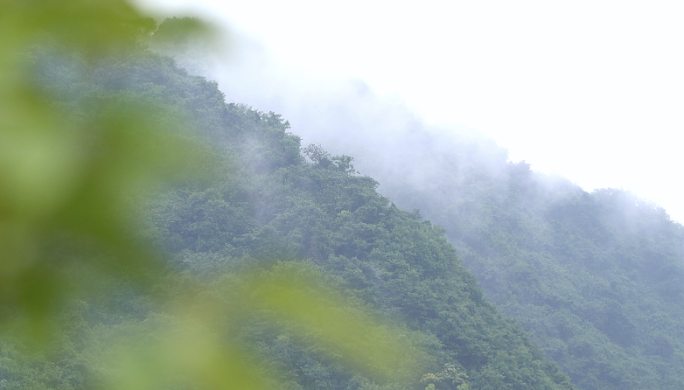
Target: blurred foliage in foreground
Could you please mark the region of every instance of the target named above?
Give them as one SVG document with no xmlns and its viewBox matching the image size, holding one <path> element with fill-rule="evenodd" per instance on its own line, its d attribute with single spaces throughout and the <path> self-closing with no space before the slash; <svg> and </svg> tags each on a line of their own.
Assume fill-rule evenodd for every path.
<svg viewBox="0 0 684 390">
<path fill-rule="evenodd" d="M 84 68 L 114 51 L 134 44 L 136 35 L 152 30 L 154 22 L 139 15 L 133 8 L 121 1 L 3 1 L 0 5 L 0 99 L 0 255 L 0 298 L 3 322 L 10 317 L 27 316 L 28 325 L 48 326 L 42 318 L 52 312 L 71 291 L 87 287 L 91 267 L 109 273 L 145 274 L 155 263 L 152 256 L 141 246 L 134 244 L 130 232 L 130 196 L 137 187 L 150 180 L 176 171 L 182 167 L 182 159 L 176 156 L 185 152 L 178 138 L 162 136 L 157 118 L 161 116 L 158 107 L 148 106 L 144 100 L 113 94 L 99 94 L 73 108 L 57 106 L 37 75 L 49 61 L 80 61 Z M 89 247 L 92 253 L 77 253 Z M 79 249 L 72 247 L 77 240 Z M 102 248 L 109 253 L 100 255 Z"/>
<path fill-rule="evenodd" d="M 142 216 L 152 195 L 175 184 L 202 190 L 214 179 L 230 180 L 228 156 L 220 156 L 190 131 L 187 113 L 167 101 L 159 100 L 155 84 L 144 84 L 131 91 L 131 74 L 117 74 L 120 64 L 143 52 L 137 40 L 155 31 L 156 23 L 123 0 L 57 0 L 53 1 L 0 1 L 0 250 L 0 388 L 109 388 L 126 389 L 177 388 L 267 388 L 275 385 L 255 357 L 233 340 L 237 331 L 254 316 L 264 316 L 271 325 L 283 322 L 304 340 L 314 340 L 336 356 L 331 359 L 357 365 L 371 378 L 385 380 L 391 374 L 399 377 L 411 372 L 411 364 L 402 364 L 421 355 L 417 350 L 406 360 L 409 344 L 359 309 L 354 309 L 316 281 L 321 277 L 304 266 L 281 265 L 214 280 L 210 286 L 172 268 L 140 238 L 147 223 Z M 202 23 L 193 23 L 189 31 L 207 31 Z M 100 327 L 86 327 L 97 316 Z"/>
</svg>

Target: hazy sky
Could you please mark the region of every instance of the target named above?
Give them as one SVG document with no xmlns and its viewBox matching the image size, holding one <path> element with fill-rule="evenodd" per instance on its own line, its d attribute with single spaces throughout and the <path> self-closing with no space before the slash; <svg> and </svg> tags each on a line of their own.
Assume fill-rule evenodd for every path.
<svg viewBox="0 0 684 390">
<path fill-rule="evenodd" d="M 397 96 L 429 124 L 469 127 L 483 132 L 508 149 L 511 161 L 527 160 L 535 171 L 559 173 L 588 190 L 606 187 L 624 188 L 661 205 L 678 221 L 684 221 L 684 187 L 682 183 L 684 124 L 684 4 L 680 1 L 423 1 L 363 1 L 171 0 L 143 0 L 148 4 L 164 4 L 170 13 L 195 12 L 257 39 L 285 67 L 297 70 L 319 80 L 361 79 L 380 94 Z"/>
</svg>

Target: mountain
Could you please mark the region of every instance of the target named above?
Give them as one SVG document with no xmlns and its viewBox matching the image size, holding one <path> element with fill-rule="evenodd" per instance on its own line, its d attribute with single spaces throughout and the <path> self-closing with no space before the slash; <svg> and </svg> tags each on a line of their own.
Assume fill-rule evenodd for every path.
<svg viewBox="0 0 684 390">
<path fill-rule="evenodd" d="M 427 125 L 397 98 L 378 95 L 361 81 L 325 85 L 290 73 L 278 80 L 278 67 L 264 60 L 264 55 L 246 50 L 241 67 L 234 71 L 213 70 L 208 73 L 224 77 L 223 92 L 286 114 L 306 143 L 324 144 L 331 153 L 353 155 L 355 168 L 379 181 L 378 191 L 403 210 L 419 210 L 424 217 L 446 229 L 446 236 L 465 266 L 475 275 L 486 297 L 504 313 L 517 319 L 548 358 L 556 361 L 580 389 L 635 389 L 652 386 L 670 389 L 683 388 L 684 360 L 681 329 L 684 244 L 681 224 L 672 221 L 663 209 L 624 190 L 608 188 L 587 192 L 565 178 L 533 172 L 525 162 L 509 162 L 507 151 L 475 130 Z M 248 75 L 251 68 L 259 69 L 247 89 L 228 77 Z M 260 75 L 268 75 L 267 82 L 259 83 Z"/>
<path fill-rule="evenodd" d="M 378 97 L 362 82 L 354 82 L 325 91 L 325 87 L 313 87 L 304 79 L 295 77 L 279 80 L 260 56 L 232 73 L 204 69 L 210 74 L 223 77 L 227 96 L 243 97 L 288 113 L 297 131 L 305 140 L 323 145 L 334 154 L 354 155 L 357 170 L 378 180 L 378 191 L 402 210 L 419 210 L 424 217 L 445 228 L 446 236 L 465 266 L 475 275 L 487 298 L 505 314 L 517 319 L 548 358 L 556 362 L 580 389 L 634 389 L 651 386 L 668 389 L 683 389 L 684 357 L 682 350 L 682 287 L 684 283 L 684 238 L 681 225 L 671 220 L 660 207 L 620 189 L 603 189 L 588 193 L 565 178 L 533 172 L 525 162 L 509 162 L 506 151 L 476 131 L 429 127 L 407 109 L 402 102 Z M 241 87 L 239 78 L 247 76 L 254 87 Z M 188 55 L 175 56 L 186 64 Z M 311 96 L 299 91 L 299 82 Z M 258 78 L 249 72 L 256 66 Z M 268 86 L 258 80 L 267 76 Z M 267 96 L 259 98 L 262 89 Z M 288 93 L 298 99 L 287 99 Z"/>
</svg>

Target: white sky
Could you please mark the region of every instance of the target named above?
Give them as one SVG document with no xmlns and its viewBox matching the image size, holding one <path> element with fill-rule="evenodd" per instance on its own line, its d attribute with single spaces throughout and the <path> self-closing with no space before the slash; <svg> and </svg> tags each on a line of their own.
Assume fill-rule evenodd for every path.
<svg viewBox="0 0 684 390">
<path fill-rule="evenodd" d="M 195 12 L 255 37 L 282 63 L 316 77 L 333 79 L 360 78 L 381 94 L 396 94 L 429 123 L 469 127 L 483 132 L 508 149 L 511 161 L 526 160 L 537 171 L 561 174 L 588 190 L 606 187 L 624 188 L 663 206 L 674 219 L 684 223 L 684 186 L 682 182 L 684 121 L 684 1 L 528 1 L 365 1 L 179 0 L 139 0 L 147 4 L 164 4 L 170 13 Z"/>
</svg>

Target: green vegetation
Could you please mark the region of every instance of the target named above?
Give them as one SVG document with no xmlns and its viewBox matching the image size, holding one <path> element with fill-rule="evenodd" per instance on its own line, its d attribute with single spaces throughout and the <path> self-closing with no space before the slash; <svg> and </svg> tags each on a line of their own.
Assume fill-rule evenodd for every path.
<svg viewBox="0 0 684 390">
<path fill-rule="evenodd" d="M 382 166 L 378 161 L 359 167 L 382 181 L 380 191 L 402 208 L 419 210 L 429 219 L 445 228 L 447 236 L 466 266 L 477 278 L 486 296 L 505 314 L 516 318 L 538 346 L 570 376 L 573 384 L 582 389 L 684 389 L 684 252 L 684 228 L 671 220 L 663 210 L 622 190 L 604 189 L 588 193 L 566 180 L 533 172 L 526 163 L 508 163 L 506 152 L 487 140 L 471 135 L 447 140 L 421 134 L 422 139 L 405 138 L 401 154 L 378 156 L 394 164 Z"/>
<path fill-rule="evenodd" d="M 196 19 L 171 19 L 159 27 L 120 0 L 44 2 L 45 7 L 25 6 L 19 1 L 0 3 L 0 34 L 13 38 L 0 41 L 0 253 L 0 389 L 170 388 L 403 389 L 572 389 L 571 382 L 582 390 L 683 389 L 684 383 L 684 229 L 657 207 L 622 190 L 608 189 L 587 193 L 568 181 L 531 172 L 527 164 L 507 162 L 506 152 L 478 136 L 447 139 L 417 131 L 392 140 L 393 150 L 363 150 L 361 169 L 382 183 L 357 173 L 350 156 L 332 156 L 315 144 L 304 148 L 281 116 L 226 102 L 216 84 L 178 68 L 171 58 L 147 50 L 146 43 L 169 54 L 179 44 L 190 58 L 195 42 L 187 33 L 210 31 Z M 441 228 L 406 210 L 417 209 Z"/>
<path fill-rule="evenodd" d="M 17 128 L 3 122 L 2 133 L 4 149 L 23 146 L 23 152 L 35 150 L 31 140 L 62 153 L 40 155 L 34 172 L 3 175 L 2 240 L 16 250 L 3 249 L 3 336 L 0 342 L 0 389 L 168 388 L 411 389 L 571 389 L 567 376 L 546 360 L 514 321 L 502 317 L 483 297 L 473 277 L 462 266 L 441 230 L 415 213 L 403 212 L 377 193 L 375 180 L 356 174 L 348 156 L 331 157 L 318 145 L 303 149 L 280 116 L 225 102 L 215 84 L 176 68 L 172 59 L 154 54 L 128 38 L 150 30 L 145 26 L 104 52 L 96 34 L 84 34 L 75 51 L 63 50 L 58 34 L 47 30 L 28 52 L 20 44 L 23 68 L 3 67 L 22 73 L 33 97 L 15 113 L 15 123 L 25 123 L 34 112 L 46 113 L 46 121 Z M 69 15 L 89 16 L 84 10 L 101 12 L 97 2 L 49 3 Z M 44 184 L 53 172 L 69 176 L 71 185 L 52 201 L 55 186 L 66 185 L 62 175 Z M 12 3 L 8 14 L 16 18 L 35 9 Z M 23 144 L 9 141 L 33 130 L 42 132 Z M 14 172 L 20 165 L 7 157 L 2 172 Z M 73 36 L 73 19 L 70 25 L 54 24 Z M 25 324 L 40 324 L 27 338 Z M 29 342 L 33 334 L 44 336 L 40 344 Z M 47 185 L 39 196 L 32 193 L 36 185 Z M 3 90 L 5 100 L 16 97 L 11 89 Z M 115 9 L 136 17 L 129 7 Z M 36 179 L 27 185 L 20 178 Z M 35 244 L 36 253 L 25 250 Z M 100 4 L 123 5 L 115 1 Z"/>
</svg>

